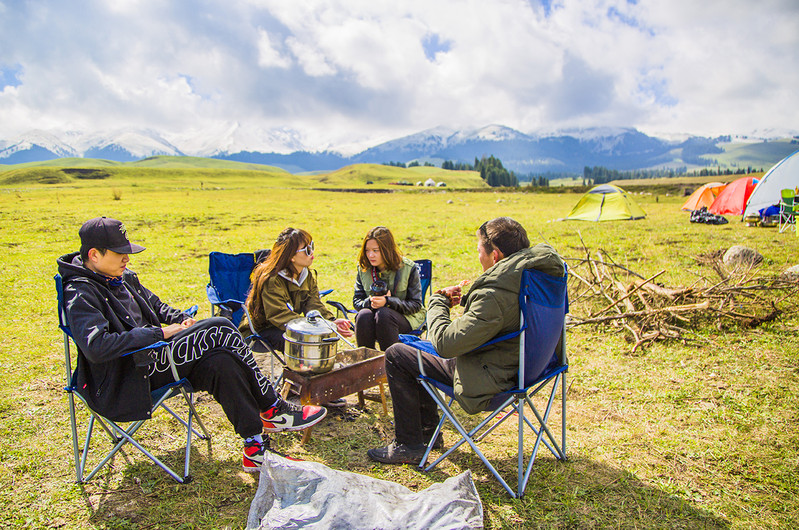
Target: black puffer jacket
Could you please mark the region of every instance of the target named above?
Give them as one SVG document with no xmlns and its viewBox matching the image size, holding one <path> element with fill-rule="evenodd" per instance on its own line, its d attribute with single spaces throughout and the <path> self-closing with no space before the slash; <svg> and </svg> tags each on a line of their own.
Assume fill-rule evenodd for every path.
<svg viewBox="0 0 799 530">
<path fill-rule="evenodd" d="M 179 323 L 190 316 L 165 304 L 154 294 L 143 286 L 134 272 L 125 270 L 120 285 L 111 285 L 106 278 L 85 268 L 77 252 L 62 256 L 57 261 L 59 272 L 63 278 L 66 315 L 79 351 L 75 376 L 78 391 L 95 411 L 115 421 L 131 421 L 150 417 L 151 402 L 147 363 L 148 356 L 122 356 L 164 339 L 161 324 Z M 138 313 L 126 305 L 125 300 L 138 305 Z"/>
</svg>

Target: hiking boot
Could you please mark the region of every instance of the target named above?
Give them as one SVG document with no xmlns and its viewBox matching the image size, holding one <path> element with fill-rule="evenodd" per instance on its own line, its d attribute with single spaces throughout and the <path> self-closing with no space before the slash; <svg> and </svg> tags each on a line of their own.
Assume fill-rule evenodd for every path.
<svg viewBox="0 0 799 530">
<path fill-rule="evenodd" d="M 316 406 L 301 406 L 281 399 L 275 406 L 260 414 L 265 432 L 297 431 L 305 429 L 314 425 L 323 419 L 327 413 L 327 408 Z"/>
<path fill-rule="evenodd" d="M 245 442 L 243 454 L 243 462 L 242 466 L 245 472 L 258 472 L 263 464 L 266 451 L 270 449 L 270 441 L 268 437 L 265 437 L 263 442 L 251 441 L 253 442 Z"/>
<path fill-rule="evenodd" d="M 426 451 L 426 446 L 422 444 L 418 446 L 412 446 L 398 443 L 395 439 L 387 447 L 375 448 L 368 450 L 367 454 L 369 458 L 375 461 L 387 464 L 411 464 L 418 465 Z"/>
</svg>

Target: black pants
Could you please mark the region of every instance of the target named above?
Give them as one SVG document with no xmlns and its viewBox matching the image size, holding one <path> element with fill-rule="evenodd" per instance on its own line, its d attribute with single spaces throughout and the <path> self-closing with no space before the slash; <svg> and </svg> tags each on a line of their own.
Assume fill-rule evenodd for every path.
<svg viewBox="0 0 799 530">
<path fill-rule="evenodd" d="M 380 346 L 381 350 L 385 350 L 399 341 L 398 334 L 403 333 L 408 333 L 412 330 L 409 322 L 403 315 L 395 310 L 384 306 L 378 309 L 361 309 L 356 316 L 355 325 L 356 338 L 358 345 L 363 347 L 374 348 L 376 341 Z"/>
<path fill-rule="evenodd" d="M 216 317 L 203 320 L 172 337 L 169 341 L 179 377 L 188 379 L 194 389 L 209 392 L 220 405 L 237 433 L 244 438 L 259 434 L 264 430 L 259 414 L 274 405 L 279 399 L 269 380 L 262 374 L 237 328 L 226 318 Z M 166 353 L 162 350 L 150 370 L 150 384 L 153 389 L 174 381 Z"/>
<path fill-rule="evenodd" d="M 283 335 L 284 331 L 282 329 L 272 326 L 270 326 L 262 330 L 258 331 L 258 335 L 264 339 L 272 348 L 273 350 L 282 352 L 284 349 L 284 340 Z M 253 351 L 264 353 L 268 351 L 257 339 L 251 342 Z"/>
<path fill-rule="evenodd" d="M 409 445 L 418 445 L 428 442 L 436 427 L 439 419 L 436 403 L 416 379 L 419 374 L 417 355 L 418 349 L 398 342 L 387 349 L 385 355 L 386 372 L 393 404 L 395 429 L 395 437 L 398 443 Z M 455 359 L 444 359 L 422 352 L 424 370 L 427 376 L 448 385 L 452 385 L 455 367 Z"/>
</svg>

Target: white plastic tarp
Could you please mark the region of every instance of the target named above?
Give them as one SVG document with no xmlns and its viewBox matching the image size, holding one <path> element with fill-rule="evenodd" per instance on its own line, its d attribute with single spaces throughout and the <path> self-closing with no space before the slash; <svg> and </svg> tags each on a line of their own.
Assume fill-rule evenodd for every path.
<svg viewBox="0 0 799 530">
<path fill-rule="evenodd" d="M 483 529 L 483 512 L 482 505 L 469 471 L 436 484 L 416 493 L 399 484 L 354 473 L 334 470 L 320 463 L 292 461 L 267 452 L 255 497 L 251 504 L 247 525 L 247 529 L 294 529 L 298 528 L 343 529 Z"/>
</svg>

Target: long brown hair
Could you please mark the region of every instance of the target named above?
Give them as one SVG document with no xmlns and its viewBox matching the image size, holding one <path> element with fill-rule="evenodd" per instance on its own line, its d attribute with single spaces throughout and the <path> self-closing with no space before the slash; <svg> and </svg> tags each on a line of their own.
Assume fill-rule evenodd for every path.
<svg viewBox="0 0 799 530">
<path fill-rule="evenodd" d="M 387 270 L 398 271 L 402 265 L 402 255 L 396 244 L 393 236 L 390 230 L 383 226 L 378 226 L 369 230 L 363 240 L 358 260 L 359 265 L 363 271 L 368 271 L 371 265 L 366 255 L 366 245 L 369 240 L 374 240 L 376 241 Z"/>
<path fill-rule="evenodd" d="M 253 320 L 257 322 L 265 319 L 265 314 L 261 300 L 261 294 L 268 279 L 276 276 L 281 271 L 290 268 L 292 264 L 291 260 L 299 249 L 304 247 L 312 242 L 312 236 L 306 230 L 291 228 L 286 228 L 278 236 L 267 259 L 255 267 L 251 275 L 252 285 L 246 301 L 247 308 Z"/>
</svg>

